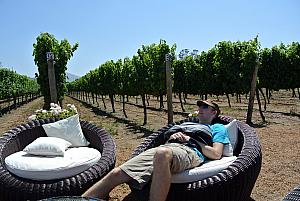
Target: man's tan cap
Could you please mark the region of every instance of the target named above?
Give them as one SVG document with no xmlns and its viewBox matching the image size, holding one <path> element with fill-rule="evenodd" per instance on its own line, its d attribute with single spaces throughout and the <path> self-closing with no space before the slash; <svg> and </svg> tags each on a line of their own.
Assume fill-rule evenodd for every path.
<svg viewBox="0 0 300 201">
<path fill-rule="evenodd" d="M 218 116 L 220 114 L 220 110 L 218 104 L 217 104 L 213 101 L 210 99 L 206 99 L 208 100 L 198 100 L 197 102 L 197 106 L 199 106 L 199 107 L 204 104 L 208 105 L 215 109 L 217 111 L 217 115 L 215 116 Z"/>
</svg>

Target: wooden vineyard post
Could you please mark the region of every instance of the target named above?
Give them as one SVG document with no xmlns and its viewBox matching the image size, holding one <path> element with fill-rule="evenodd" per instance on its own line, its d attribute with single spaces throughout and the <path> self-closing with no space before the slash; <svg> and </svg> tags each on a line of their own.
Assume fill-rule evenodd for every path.
<svg viewBox="0 0 300 201">
<path fill-rule="evenodd" d="M 256 59 L 255 66 L 252 78 L 250 93 L 249 101 L 248 105 L 247 116 L 246 123 L 250 125 L 251 123 L 252 125 L 252 117 L 254 101 L 256 88 L 256 83 L 257 75 L 259 64 L 259 58 L 257 54 Z"/>
<path fill-rule="evenodd" d="M 48 71 L 48 78 L 49 82 L 50 96 L 51 103 L 58 103 L 57 96 L 56 82 L 55 78 L 54 63 L 54 54 L 51 52 L 47 52 L 46 55 L 47 55 Z"/>
<path fill-rule="evenodd" d="M 170 54 L 166 54 L 165 56 L 166 64 L 166 77 L 167 95 L 167 101 L 168 119 L 168 124 L 173 123 L 173 113 L 172 96 L 172 86 L 171 69 L 171 56 Z"/>
</svg>

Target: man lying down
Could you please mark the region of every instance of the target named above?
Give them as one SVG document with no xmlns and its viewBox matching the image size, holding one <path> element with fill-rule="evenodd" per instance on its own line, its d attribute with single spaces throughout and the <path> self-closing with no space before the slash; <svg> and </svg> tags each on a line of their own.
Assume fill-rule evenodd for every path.
<svg viewBox="0 0 300 201">
<path fill-rule="evenodd" d="M 166 200 L 171 183 L 171 178 L 172 174 L 178 173 L 195 167 L 201 165 L 206 159 L 215 160 L 222 158 L 224 145 L 229 144 L 229 137 L 223 124 L 212 124 L 213 120 L 221 113 L 219 107 L 213 100 L 201 100 L 197 101 L 199 123 L 187 123 L 175 126 L 165 133 L 165 137 L 169 140 L 163 145 L 147 150 L 139 155 L 129 160 L 120 166 L 115 168 L 103 178 L 86 191 L 82 196 L 93 197 L 104 199 L 108 197 L 110 191 L 115 187 L 123 183 L 127 183 L 136 188 L 141 189 L 145 184 L 151 180 L 150 196 L 149 201 L 162 201 Z"/>
</svg>

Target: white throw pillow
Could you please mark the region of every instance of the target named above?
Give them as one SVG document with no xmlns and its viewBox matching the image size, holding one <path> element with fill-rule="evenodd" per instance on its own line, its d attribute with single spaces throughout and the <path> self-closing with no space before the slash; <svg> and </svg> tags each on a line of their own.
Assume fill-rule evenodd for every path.
<svg viewBox="0 0 300 201">
<path fill-rule="evenodd" d="M 227 143 L 229 144 L 225 144 L 223 150 L 223 154 L 221 155 L 225 156 L 229 156 L 227 157 L 233 156 L 233 149 L 231 143 Z"/>
<path fill-rule="evenodd" d="M 70 145 L 71 147 L 71 143 L 63 139 L 54 137 L 39 137 L 31 143 L 24 148 L 23 151 L 29 154 L 45 156 L 64 156 L 65 151 Z"/>
<path fill-rule="evenodd" d="M 90 144 L 89 143 L 84 136 L 80 125 L 79 118 L 78 114 L 77 114 L 70 117 L 53 123 L 45 124 L 42 125 L 48 137 L 56 137 L 64 139 L 70 142 L 71 142 L 72 146 L 87 146 Z"/>
<path fill-rule="evenodd" d="M 236 147 L 238 142 L 238 132 L 237 121 L 235 118 L 233 121 L 226 125 L 225 126 L 226 130 L 227 129 L 229 137 L 229 139 L 232 145 L 233 151 Z"/>
<path fill-rule="evenodd" d="M 225 127 L 227 131 L 230 143 L 230 144 L 225 145 L 223 151 L 223 156 L 233 156 L 233 151 L 236 147 L 238 138 L 238 134 L 237 121 L 235 118 L 233 121 L 226 125 L 225 126 Z"/>
</svg>

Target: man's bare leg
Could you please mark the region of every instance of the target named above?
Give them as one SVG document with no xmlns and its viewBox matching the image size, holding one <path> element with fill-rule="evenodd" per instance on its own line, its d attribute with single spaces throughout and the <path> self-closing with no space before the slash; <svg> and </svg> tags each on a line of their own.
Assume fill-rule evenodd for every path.
<svg viewBox="0 0 300 201">
<path fill-rule="evenodd" d="M 169 191 L 171 180 L 171 173 L 170 168 L 172 160 L 172 150 L 168 148 L 159 148 L 156 153 L 153 160 L 153 173 L 151 186 L 150 191 L 150 201 L 165 201 L 167 197 Z"/>
<path fill-rule="evenodd" d="M 130 177 L 123 171 L 118 167 L 116 168 L 115 168 L 111 171 L 104 177 L 87 190 L 82 196 L 87 197 L 91 197 L 103 199 L 107 198 L 111 190 L 118 185 L 129 181 L 133 178 Z"/>
</svg>

